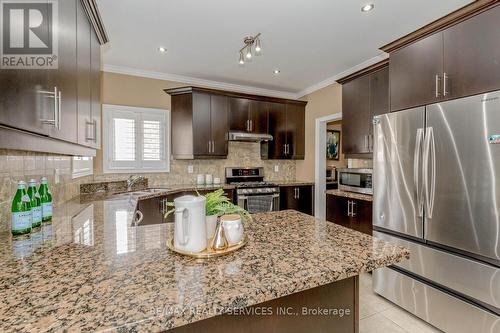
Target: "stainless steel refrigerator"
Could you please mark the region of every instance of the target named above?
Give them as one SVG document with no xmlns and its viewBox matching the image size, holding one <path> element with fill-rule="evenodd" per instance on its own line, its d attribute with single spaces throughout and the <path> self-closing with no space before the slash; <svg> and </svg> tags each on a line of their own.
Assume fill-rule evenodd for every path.
<svg viewBox="0 0 500 333">
<path fill-rule="evenodd" d="M 395 266 L 376 270 L 373 275 L 373 285 L 374 291 L 445 332 L 462 333 L 477 332 L 500 333 L 500 102 L 500 91 L 494 92 L 378 116 L 374 118 L 374 148 L 373 165 L 374 207 L 373 214 L 374 236 L 408 247 L 411 252 L 411 259 Z"/>
</svg>

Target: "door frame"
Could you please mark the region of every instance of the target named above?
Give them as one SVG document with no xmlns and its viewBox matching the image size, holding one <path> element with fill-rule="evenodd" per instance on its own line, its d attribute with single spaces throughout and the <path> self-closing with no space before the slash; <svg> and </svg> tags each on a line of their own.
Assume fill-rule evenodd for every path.
<svg viewBox="0 0 500 333">
<path fill-rule="evenodd" d="M 316 218 L 325 219 L 326 217 L 326 157 L 325 153 L 326 147 L 326 135 L 327 123 L 334 121 L 342 120 L 342 112 L 337 113 L 321 117 L 315 119 L 315 177 L 314 210 Z"/>
</svg>

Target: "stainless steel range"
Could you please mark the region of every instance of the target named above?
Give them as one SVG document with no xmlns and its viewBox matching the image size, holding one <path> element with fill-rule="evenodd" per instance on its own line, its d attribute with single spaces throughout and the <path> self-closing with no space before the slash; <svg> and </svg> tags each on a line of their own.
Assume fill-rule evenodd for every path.
<svg viewBox="0 0 500 333">
<path fill-rule="evenodd" d="M 263 181 L 264 177 L 264 171 L 262 167 L 248 168 L 243 168 L 231 167 L 226 169 L 226 183 L 231 184 L 236 186 L 236 196 L 237 204 L 251 213 L 267 212 L 272 211 L 278 211 L 280 201 L 279 192 L 280 194 L 279 186 L 275 184 Z"/>
</svg>

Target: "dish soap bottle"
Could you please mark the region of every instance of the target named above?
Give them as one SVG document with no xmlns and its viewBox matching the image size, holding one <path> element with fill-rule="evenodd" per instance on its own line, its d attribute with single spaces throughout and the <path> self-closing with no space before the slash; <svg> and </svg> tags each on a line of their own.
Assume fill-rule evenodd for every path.
<svg viewBox="0 0 500 333">
<path fill-rule="evenodd" d="M 42 212 L 41 199 L 36 187 L 36 182 L 33 178 L 29 182 L 28 190 L 27 193 L 30 198 L 30 202 L 32 213 L 32 228 L 37 228 L 41 226 L 42 222 Z"/>
<path fill-rule="evenodd" d="M 52 218 L 52 212 L 53 208 L 52 201 L 52 196 L 49 190 L 46 177 L 42 177 L 41 179 L 41 183 L 38 191 L 41 199 L 42 213 L 42 221 L 45 222 L 51 222 Z"/>
<path fill-rule="evenodd" d="M 18 182 L 18 187 L 11 206 L 12 220 L 11 231 L 13 236 L 28 234 L 31 232 L 32 226 L 32 215 L 30 203 L 30 199 L 26 191 L 26 184 L 23 180 Z"/>
</svg>

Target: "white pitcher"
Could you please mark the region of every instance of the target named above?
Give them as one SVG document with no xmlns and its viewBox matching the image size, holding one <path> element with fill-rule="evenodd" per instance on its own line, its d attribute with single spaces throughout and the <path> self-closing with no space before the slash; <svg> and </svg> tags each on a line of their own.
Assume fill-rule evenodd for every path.
<svg viewBox="0 0 500 333">
<path fill-rule="evenodd" d="M 197 196 L 187 195 L 174 199 L 175 211 L 174 240 L 174 247 L 179 250 L 193 252 L 200 252 L 206 249 L 207 245 L 207 235 L 205 209 L 206 198 L 203 196 Z"/>
</svg>

